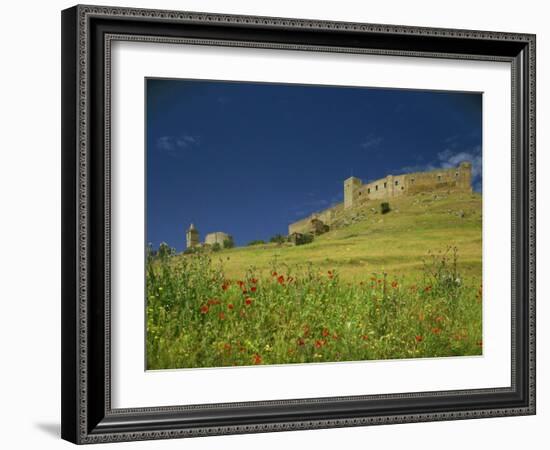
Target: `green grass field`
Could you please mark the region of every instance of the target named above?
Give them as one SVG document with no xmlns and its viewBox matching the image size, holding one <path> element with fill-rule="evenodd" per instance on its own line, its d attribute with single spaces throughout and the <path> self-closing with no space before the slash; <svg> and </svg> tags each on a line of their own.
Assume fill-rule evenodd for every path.
<svg viewBox="0 0 550 450">
<path fill-rule="evenodd" d="M 380 202 L 373 202 L 361 208 L 342 213 L 333 229 L 305 245 L 263 244 L 198 255 L 178 255 L 148 260 L 147 269 L 147 367 L 153 369 L 385 359 L 482 354 L 481 302 L 481 196 L 477 194 L 454 194 L 435 192 L 404 197 L 390 201 L 391 212 L 383 215 L 379 211 Z"/>
</svg>

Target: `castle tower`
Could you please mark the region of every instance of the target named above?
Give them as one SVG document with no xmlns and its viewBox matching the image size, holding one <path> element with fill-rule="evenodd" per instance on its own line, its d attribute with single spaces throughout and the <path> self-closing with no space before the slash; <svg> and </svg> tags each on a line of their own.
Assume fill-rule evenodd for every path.
<svg viewBox="0 0 550 450">
<path fill-rule="evenodd" d="M 356 199 L 357 191 L 362 184 L 362 181 L 358 178 L 352 176 L 344 181 L 344 207 L 349 208 L 354 206 L 354 200 Z"/>
<path fill-rule="evenodd" d="M 457 187 L 471 193 L 472 191 L 472 166 L 471 162 L 464 161 L 459 164 L 458 168 Z"/>
<path fill-rule="evenodd" d="M 187 248 L 190 248 L 195 247 L 199 245 L 200 238 L 199 237 L 199 232 L 195 227 L 193 223 L 192 222 L 189 228 L 186 233 L 186 240 Z"/>
</svg>

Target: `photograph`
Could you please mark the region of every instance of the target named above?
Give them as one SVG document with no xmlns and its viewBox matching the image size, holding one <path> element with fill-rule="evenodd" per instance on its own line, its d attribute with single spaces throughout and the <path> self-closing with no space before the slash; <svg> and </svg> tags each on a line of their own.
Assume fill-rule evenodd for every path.
<svg viewBox="0 0 550 450">
<path fill-rule="evenodd" d="M 272 83 L 228 80 L 145 78 L 146 203 L 145 208 L 145 324 L 146 370 L 185 369 L 456 357 L 479 357 L 483 355 L 483 255 L 482 249 L 483 197 L 483 93 L 472 92 L 385 88 L 373 86 L 345 86 Z"/>
<path fill-rule="evenodd" d="M 62 439 L 75 444 L 134 442 L 208 437 L 228 446 L 279 447 L 327 446 L 358 441 L 380 446 L 418 448 L 445 442 L 457 450 L 483 444 L 516 449 L 538 441 L 545 417 L 537 416 L 537 338 L 536 229 L 537 63 L 537 49 L 547 33 L 542 14 L 494 14 L 496 4 L 454 8 L 451 15 L 431 0 L 425 6 L 399 0 L 400 7 L 372 3 L 367 9 L 338 2 L 325 10 L 279 0 L 273 8 L 251 2 L 249 8 L 208 0 L 208 6 L 174 3 L 124 5 L 62 5 L 57 28 L 41 11 L 40 38 L 18 53 L 50 58 L 47 48 L 57 48 L 61 71 L 44 71 L 48 100 L 37 107 L 58 105 L 60 114 L 42 114 L 33 135 L 58 137 L 61 153 L 36 166 L 60 193 L 56 225 L 61 246 L 59 264 L 52 264 L 53 249 L 36 253 L 36 216 L 14 221 L 24 237 L 8 233 L 7 263 L 27 269 L 23 278 L 11 280 L 19 295 L 29 286 L 41 309 L 44 282 L 29 283 L 29 264 L 11 259 L 42 254 L 47 276 L 60 289 L 60 307 L 48 306 L 29 329 L 48 328 L 60 356 L 18 350 L 30 363 L 12 363 L 34 375 L 38 365 L 59 390 L 61 407 L 50 408 Z M 24 127 L 12 130 L 8 154 L 31 161 L 15 142 L 30 133 L 28 109 L 19 89 L 7 89 L 19 106 L 9 108 L 12 116 L 23 110 Z M 48 205 L 39 198 L 47 183 L 39 183 L 15 213 Z M 53 427 L 40 407 L 34 409 L 39 429 Z M 38 176 L 10 168 L 10 175 L 27 184 Z M 30 87 L 24 73 L 36 74 L 23 57 L 23 70 L 13 72 Z M 13 436 L 30 435 L 26 420 Z M 43 144 L 35 154 L 46 157 Z M 10 302 L 28 308 L 29 301 Z"/>
</svg>

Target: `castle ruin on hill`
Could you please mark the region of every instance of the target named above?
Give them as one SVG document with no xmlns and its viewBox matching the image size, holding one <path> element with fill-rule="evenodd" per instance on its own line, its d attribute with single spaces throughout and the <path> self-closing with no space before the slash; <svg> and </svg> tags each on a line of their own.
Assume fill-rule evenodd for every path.
<svg viewBox="0 0 550 450">
<path fill-rule="evenodd" d="M 322 211 L 315 213 L 288 225 L 288 235 L 308 233 L 318 234 L 327 230 L 340 212 L 359 206 L 370 200 L 386 200 L 400 196 L 443 189 L 455 192 L 472 192 L 472 166 L 470 162 L 462 162 L 458 167 L 398 175 L 388 175 L 384 178 L 364 184 L 360 179 L 352 176 L 344 181 L 344 202 L 340 203 Z"/>
</svg>

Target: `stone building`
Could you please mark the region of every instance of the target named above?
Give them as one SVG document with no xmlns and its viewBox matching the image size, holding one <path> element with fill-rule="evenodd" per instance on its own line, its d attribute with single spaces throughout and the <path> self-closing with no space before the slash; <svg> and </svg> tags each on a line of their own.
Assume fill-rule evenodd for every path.
<svg viewBox="0 0 550 450">
<path fill-rule="evenodd" d="M 223 247 L 226 240 L 231 239 L 230 235 L 226 233 L 222 232 L 213 232 L 213 233 L 206 234 L 204 243 L 208 245 L 213 245 L 217 243 L 218 244 Z"/>
<path fill-rule="evenodd" d="M 191 248 L 195 247 L 200 246 L 200 237 L 199 232 L 195 227 L 193 223 L 192 222 L 189 228 L 186 233 L 186 244 L 187 248 Z"/>
<path fill-rule="evenodd" d="M 200 247 L 204 245 L 211 245 L 218 244 L 223 247 L 226 240 L 230 240 L 232 239 L 230 235 L 226 233 L 222 232 L 215 232 L 207 234 L 205 237 L 204 243 L 200 243 L 200 236 L 199 232 L 196 228 L 192 222 L 189 228 L 186 233 L 186 245 L 188 249 L 196 247 Z"/>
<path fill-rule="evenodd" d="M 344 208 L 350 208 L 367 200 L 378 199 L 386 199 L 407 194 L 429 191 L 439 189 L 448 189 L 454 191 L 472 192 L 471 182 L 472 180 L 471 171 L 472 167 L 470 162 L 463 162 L 456 168 L 441 169 L 425 172 L 421 172 L 398 175 L 389 175 L 384 178 L 363 184 L 361 180 L 355 177 L 351 177 L 344 181 Z"/>
<path fill-rule="evenodd" d="M 443 189 L 455 192 L 472 192 L 472 166 L 470 162 L 461 162 L 458 167 L 434 170 L 427 172 L 419 172 L 400 175 L 388 175 L 383 178 L 365 184 L 358 177 L 350 177 L 344 181 L 344 202 L 322 211 L 313 214 L 296 222 L 289 224 L 288 234 L 299 233 L 315 233 L 319 225 L 318 220 L 325 226 L 330 226 L 338 213 L 346 209 L 353 208 L 370 200 L 385 200 L 404 195 Z"/>
</svg>

